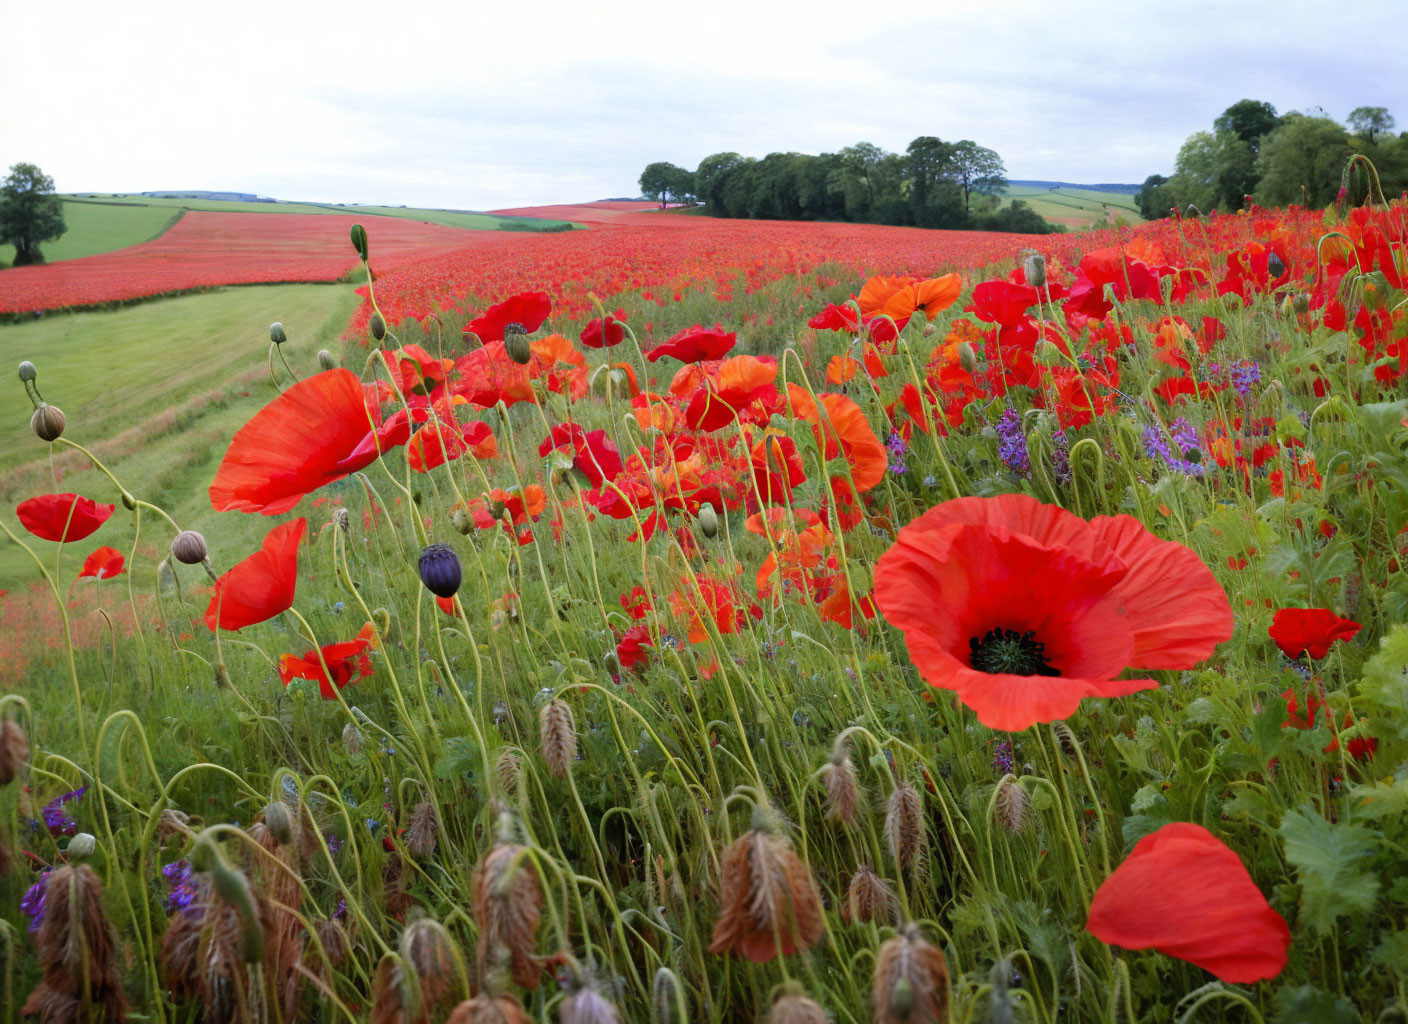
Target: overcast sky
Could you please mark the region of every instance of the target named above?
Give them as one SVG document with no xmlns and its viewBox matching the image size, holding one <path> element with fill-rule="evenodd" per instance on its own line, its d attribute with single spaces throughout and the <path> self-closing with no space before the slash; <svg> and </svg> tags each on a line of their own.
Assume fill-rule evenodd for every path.
<svg viewBox="0 0 1408 1024">
<path fill-rule="evenodd" d="M 112 3 L 0 0 L 0 168 L 22 160 L 40 165 L 62 191 L 237 190 L 283 198 L 486 209 L 635 195 L 642 166 L 657 159 L 692 168 L 710 152 L 829 151 L 862 140 L 899 152 L 917 135 L 972 139 L 999 152 L 1011 178 L 1140 183 L 1148 174 L 1169 172 L 1181 141 L 1239 98 L 1265 99 L 1282 111 L 1320 107 L 1341 121 L 1355 105 L 1386 105 L 1408 129 L 1408 59 L 1403 0 L 1148 3 L 1083 0 L 950 4 L 947 0 L 786 4 L 733 0 L 690 3 L 673 14 L 661 4 L 626 2 L 375 2 Z"/>
</svg>

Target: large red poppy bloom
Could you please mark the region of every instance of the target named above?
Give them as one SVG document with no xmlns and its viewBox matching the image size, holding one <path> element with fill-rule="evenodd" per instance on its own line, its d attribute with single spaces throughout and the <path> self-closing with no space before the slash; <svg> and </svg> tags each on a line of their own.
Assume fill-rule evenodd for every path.
<svg viewBox="0 0 1408 1024">
<path fill-rule="evenodd" d="M 208 629 L 236 630 L 271 619 L 292 606 L 296 584 L 298 547 L 306 528 L 306 519 L 300 518 L 277 526 L 268 533 L 259 550 L 235 565 L 217 580 L 205 616 Z"/>
<path fill-rule="evenodd" d="M 90 577 L 100 579 L 111 578 L 125 572 L 125 558 L 121 552 L 109 546 L 105 546 L 97 549 L 86 558 L 78 578 Z"/>
<path fill-rule="evenodd" d="M 1324 659 L 1334 642 L 1351 640 L 1360 630 L 1362 625 L 1355 621 L 1338 617 L 1328 609 L 1316 608 L 1312 609 L 1280 609 L 1275 615 L 1268 631 L 1271 638 L 1288 658 L 1297 658 L 1304 652 L 1313 660 Z"/>
<path fill-rule="evenodd" d="M 32 534 L 43 539 L 56 542 L 68 542 L 82 540 L 94 533 L 111 515 L 115 509 L 115 504 L 104 505 L 74 493 L 40 495 L 21 502 L 16 508 L 16 513 L 22 525 Z"/>
<path fill-rule="evenodd" d="M 710 330 L 696 325 L 678 333 L 646 354 L 646 358 L 652 362 L 658 361 L 662 356 L 670 356 L 686 363 L 720 359 L 732 349 L 736 341 L 736 333 L 724 332 L 719 324 Z"/>
<path fill-rule="evenodd" d="M 874 596 L 886 619 L 904 632 L 909 655 L 929 685 L 954 691 L 987 727 L 1012 731 L 1071 715 L 1083 698 L 1123 696 L 1157 686 L 1151 679 L 1117 680 L 1123 669 L 1189 669 L 1232 635 L 1233 617 L 1225 593 L 1195 553 L 1182 545 L 1157 539 L 1131 516 L 1098 517 L 1091 522 L 1022 494 L 991 498 L 961 498 L 938 505 L 902 529 L 894 545 L 877 561 Z"/>
<path fill-rule="evenodd" d="M 335 699 L 334 683 L 338 690 L 372 674 L 373 668 L 367 651 L 377 645 L 377 639 L 374 627 L 368 622 L 353 640 L 323 646 L 317 651 L 307 651 L 302 657 L 284 653 L 279 659 L 279 674 L 286 688 L 295 677 L 319 682 L 321 696 L 327 700 Z M 325 661 L 327 666 L 326 673 L 322 665 Z"/>
<path fill-rule="evenodd" d="M 504 340 L 506 326 L 516 322 L 529 334 L 538 330 L 551 312 L 551 303 L 547 293 L 540 291 L 515 295 L 493 306 L 467 324 L 463 330 L 464 334 L 475 334 L 482 343 Z"/>
<path fill-rule="evenodd" d="M 626 318 L 623 308 L 605 316 L 593 318 L 582 331 L 581 341 L 584 346 L 597 349 L 614 346 L 620 343 L 625 337 L 624 323 Z"/>
<path fill-rule="evenodd" d="M 311 492 L 362 469 L 376 460 L 379 451 L 406 442 L 411 432 L 404 416 L 391 418 L 377 430 L 372 430 L 372 419 L 380 410 L 368 407 L 369 396 L 358 377 L 349 369 L 335 368 L 297 382 L 263 408 L 235 434 L 208 490 L 215 511 L 237 510 L 272 515 L 288 511 Z"/>
<path fill-rule="evenodd" d="M 1275 977 L 1285 968 L 1291 937 L 1286 921 L 1270 907 L 1237 855 L 1200 825 L 1179 822 L 1168 824 L 1138 842 L 1129 856 L 1105 881 L 1093 897 L 1086 929 L 1104 942 L 1130 949 L 1154 949 L 1207 970 L 1227 983 L 1246 984 Z"/>
</svg>

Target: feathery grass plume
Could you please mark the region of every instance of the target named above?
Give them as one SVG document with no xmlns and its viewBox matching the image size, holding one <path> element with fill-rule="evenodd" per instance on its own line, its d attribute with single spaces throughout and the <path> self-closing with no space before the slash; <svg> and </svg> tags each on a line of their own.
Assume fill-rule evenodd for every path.
<svg viewBox="0 0 1408 1024">
<path fill-rule="evenodd" d="M 88 865 L 64 866 L 51 871 L 44 892 L 44 915 L 36 936 L 43 976 L 20 1010 L 24 1016 L 39 1014 L 44 1023 L 104 1021 L 115 1024 L 126 1018 L 127 1006 L 118 971 L 115 929 L 104 913 L 101 902 L 101 882 Z"/>
<path fill-rule="evenodd" d="M 415 903 L 408 890 L 413 872 L 407 870 L 399 851 L 393 850 L 388 856 L 382 867 L 382 899 L 388 914 L 398 921 L 402 919 Z"/>
<path fill-rule="evenodd" d="M 458 974 L 456 967 L 456 956 L 452 941 L 442 924 L 430 918 L 421 918 L 414 921 L 403 931 L 399 947 L 402 958 L 415 972 L 426 1011 L 436 1009 L 447 1003 L 454 989 Z"/>
<path fill-rule="evenodd" d="M 577 755 L 577 740 L 574 715 L 569 705 L 560 699 L 553 699 L 543 706 L 539 716 L 540 736 L 543 755 L 552 775 L 558 778 L 565 778 Z"/>
<path fill-rule="evenodd" d="M 8 719 L 0 722 L 0 785 L 7 785 L 19 775 L 29 756 L 29 747 L 25 731 L 16 723 Z"/>
<path fill-rule="evenodd" d="M 325 918 L 316 922 L 314 926 L 320 943 L 309 943 L 305 957 L 305 964 L 313 971 L 323 976 L 327 981 L 327 972 L 336 969 L 344 962 L 351 947 L 351 937 L 341 921 L 335 918 Z"/>
<path fill-rule="evenodd" d="M 676 974 L 668 968 L 660 967 L 656 972 L 652 981 L 650 1007 L 650 1024 L 686 1024 L 686 1007 L 683 989 Z"/>
<path fill-rule="evenodd" d="M 521 771 L 522 759 L 518 749 L 511 747 L 505 747 L 499 753 L 495 762 L 495 774 L 505 795 L 511 796 L 517 793 L 521 778 Z"/>
<path fill-rule="evenodd" d="M 948 1019 L 949 982 L 945 956 L 942 950 L 927 942 L 916 925 L 906 924 L 896 936 L 883 943 L 877 956 L 873 981 L 875 1024 L 940 1024 Z"/>
<path fill-rule="evenodd" d="M 1014 1007 L 1009 991 L 1009 985 L 1012 973 L 1011 963 L 1006 957 L 995 963 L 989 973 L 990 988 L 991 992 L 989 1001 L 988 1024 L 1012 1024 L 1014 1017 Z"/>
<path fill-rule="evenodd" d="M 822 781 L 827 794 L 827 817 L 836 820 L 849 827 L 854 824 L 860 805 L 860 791 L 855 769 L 845 744 L 838 738 L 829 762 L 823 770 Z"/>
<path fill-rule="evenodd" d="M 880 877 L 867 865 L 862 864 L 853 875 L 840 911 L 843 922 L 867 923 L 873 921 L 888 923 L 893 920 L 898 905 L 896 896 Z"/>
<path fill-rule="evenodd" d="M 999 821 L 1012 834 L 1020 833 L 1027 823 L 1031 805 L 1031 799 L 1024 787 L 1013 776 L 1007 775 L 998 783 L 995 795 L 995 811 Z"/>
<path fill-rule="evenodd" d="M 404 958 L 388 952 L 380 960 L 373 980 L 372 1007 L 370 1024 L 428 1024 L 429 1013 L 414 971 Z"/>
<path fill-rule="evenodd" d="M 416 804 L 412 811 L 406 831 L 406 845 L 411 854 L 420 861 L 433 855 L 437 845 L 439 817 L 434 804 L 427 800 Z"/>
<path fill-rule="evenodd" d="M 157 834 L 158 842 L 164 844 L 168 838 L 185 836 L 190 832 L 189 825 L 189 815 L 177 808 L 166 808 L 162 812 L 157 825 Z"/>
<path fill-rule="evenodd" d="M 908 870 L 920 859 L 927 847 L 927 836 L 924 825 L 922 801 L 918 792 L 908 781 L 900 780 L 893 791 L 888 801 L 884 832 L 889 849 L 901 870 Z"/>
<path fill-rule="evenodd" d="M 615 1006 L 583 979 L 575 977 L 565 983 L 564 988 L 569 993 L 560 1005 L 559 1018 L 560 1024 L 619 1024 L 619 1016 Z"/>
<path fill-rule="evenodd" d="M 788 984 L 781 988 L 771 1005 L 763 1024 L 830 1024 L 830 1020 L 824 1010 L 795 984 Z"/>
<path fill-rule="evenodd" d="M 728 846 L 720 857 L 720 883 L 721 909 L 714 928 L 709 951 L 717 955 L 732 952 L 759 963 L 814 946 L 824 929 L 819 892 L 806 865 L 799 859 L 786 840 L 772 833 L 775 827 L 766 808 L 754 806 L 753 828 Z"/>
<path fill-rule="evenodd" d="M 494 995 L 482 994 L 460 1003 L 446 1020 L 444 1024 L 534 1024 L 528 1015 L 517 998 L 508 994 Z"/>
<path fill-rule="evenodd" d="M 1072 755 L 1076 753 L 1077 745 L 1073 732 L 1063 720 L 1056 720 L 1051 723 L 1052 732 L 1064 752 Z"/>
<path fill-rule="evenodd" d="M 500 815 L 498 840 L 494 846 L 475 868 L 471 878 L 471 900 L 472 914 L 480 932 L 477 948 L 477 963 L 481 982 L 491 969 L 505 963 L 510 964 L 514 981 L 523 988 L 533 989 L 538 985 L 541 966 L 534 953 L 543 897 L 538 876 L 526 847 L 512 842 L 513 822 L 509 814 Z"/>
</svg>

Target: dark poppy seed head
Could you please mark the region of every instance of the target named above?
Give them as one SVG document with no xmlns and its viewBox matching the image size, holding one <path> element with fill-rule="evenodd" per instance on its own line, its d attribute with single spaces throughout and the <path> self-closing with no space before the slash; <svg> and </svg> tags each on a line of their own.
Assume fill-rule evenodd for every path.
<svg viewBox="0 0 1408 1024">
<path fill-rule="evenodd" d="M 532 359 L 531 345 L 528 339 L 528 332 L 524 324 L 517 322 L 510 322 L 505 325 L 503 333 L 505 349 L 510 358 L 520 365 L 525 365 Z"/>
<path fill-rule="evenodd" d="M 448 544 L 431 544 L 424 549 L 419 558 L 418 568 L 423 584 L 434 594 L 443 598 L 450 598 L 456 594 L 461 584 L 461 567 L 457 554 Z"/>
<path fill-rule="evenodd" d="M 1060 671 L 1045 662 L 1044 644 L 1036 640 L 1033 631 L 1020 632 L 1004 628 L 991 629 L 982 637 L 969 639 L 971 668 L 990 674 L 1005 674 L 1052 677 L 1060 675 Z"/>
</svg>

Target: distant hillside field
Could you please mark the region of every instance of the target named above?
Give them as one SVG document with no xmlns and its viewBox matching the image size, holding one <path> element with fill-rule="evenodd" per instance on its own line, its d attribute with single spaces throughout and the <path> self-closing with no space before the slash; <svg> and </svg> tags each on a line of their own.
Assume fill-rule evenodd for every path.
<svg viewBox="0 0 1408 1024">
<path fill-rule="evenodd" d="M 307 203 L 227 201 L 197 198 L 166 198 L 127 194 L 84 194 L 62 196 L 67 232 L 60 238 L 41 247 L 47 262 L 51 263 L 107 253 L 154 240 L 175 224 L 186 211 L 231 213 L 351 215 L 371 218 L 388 217 L 450 227 L 487 231 L 561 231 L 580 226 L 566 221 L 496 215 L 471 211 Z M 0 246 L 0 265 L 11 265 L 16 252 L 12 246 Z"/>
<path fill-rule="evenodd" d="M 1019 198 L 1049 222 L 1075 229 L 1088 227 L 1105 218 L 1111 221 L 1120 216 L 1128 223 L 1143 223 L 1132 196 L 1116 192 L 1062 187 L 1052 188 L 1028 185 L 1012 184 L 1003 192 L 1003 206 Z"/>
</svg>

